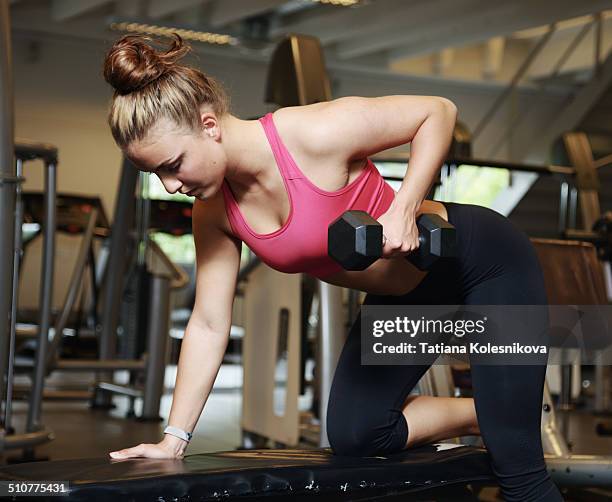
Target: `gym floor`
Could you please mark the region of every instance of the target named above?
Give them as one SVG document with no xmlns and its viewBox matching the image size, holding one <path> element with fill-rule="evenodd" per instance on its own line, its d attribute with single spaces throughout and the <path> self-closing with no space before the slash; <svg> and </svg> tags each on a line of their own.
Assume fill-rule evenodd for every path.
<svg viewBox="0 0 612 502">
<path fill-rule="evenodd" d="M 107 452 L 143 442 L 155 442 L 160 438 L 170 410 L 172 388 L 176 372 L 176 366 L 168 366 L 166 373 L 166 392 L 162 400 L 161 411 L 163 422 L 145 422 L 124 418 L 128 408 L 128 398 L 118 396 L 114 398 L 115 408 L 109 412 L 102 410 L 91 410 L 86 402 L 80 401 L 71 402 L 47 401 L 43 403 L 43 423 L 55 432 L 55 440 L 37 449 L 35 454 L 42 459 L 48 458 L 53 460 L 100 457 L 107 456 Z M 214 387 L 196 430 L 187 454 L 234 450 L 240 445 L 241 437 L 240 427 L 242 374 L 239 365 L 223 364 Z M 573 446 L 572 451 L 577 454 L 610 455 L 612 451 L 612 437 L 600 437 L 595 432 L 595 425 L 601 418 L 575 410 L 564 415 L 558 412 L 560 420 L 568 419 L 568 439 Z M 92 373 L 66 373 L 52 375 L 48 382 L 49 386 L 61 383 L 65 385 L 88 382 L 94 378 Z M 565 494 L 567 500 L 612 500 L 612 491 L 593 491 L 586 494 Z M 26 403 L 19 402 L 14 405 L 14 424 L 20 431 L 24 426 L 27 410 Z M 479 500 L 492 502 L 501 500 L 497 495 L 497 490 L 486 488 L 479 494 Z"/>
</svg>

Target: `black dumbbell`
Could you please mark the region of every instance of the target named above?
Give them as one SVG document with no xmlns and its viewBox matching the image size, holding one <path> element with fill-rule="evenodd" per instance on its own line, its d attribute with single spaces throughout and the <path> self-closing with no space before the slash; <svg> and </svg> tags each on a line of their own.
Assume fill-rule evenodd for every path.
<svg viewBox="0 0 612 502">
<path fill-rule="evenodd" d="M 383 240 L 383 227 L 365 211 L 352 210 L 346 212 L 328 227 L 328 255 L 347 270 L 364 270 L 382 256 Z M 421 270 L 427 270 L 439 257 L 456 257 L 456 230 L 452 225 L 436 214 L 422 214 L 416 221 L 419 232 L 419 248 L 407 256 L 408 260 Z"/>
</svg>

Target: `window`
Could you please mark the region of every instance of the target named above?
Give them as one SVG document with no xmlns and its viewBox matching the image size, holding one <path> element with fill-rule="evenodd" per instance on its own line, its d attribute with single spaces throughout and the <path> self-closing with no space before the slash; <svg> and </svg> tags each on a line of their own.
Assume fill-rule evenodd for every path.
<svg viewBox="0 0 612 502">
<path fill-rule="evenodd" d="M 444 180 L 442 185 L 436 187 L 434 199 L 450 202 L 467 203 L 490 207 L 495 199 L 510 185 L 510 172 L 505 169 L 475 166 L 471 165 L 461 165 L 452 169 L 452 174 Z M 374 163 L 383 176 L 404 177 L 407 167 L 406 161 L 401 160 L 384 162 L 378 161 Z M 399 190 L 402 181 L 388 180 L 389 185 L 395 190 Z"/>
</svg>

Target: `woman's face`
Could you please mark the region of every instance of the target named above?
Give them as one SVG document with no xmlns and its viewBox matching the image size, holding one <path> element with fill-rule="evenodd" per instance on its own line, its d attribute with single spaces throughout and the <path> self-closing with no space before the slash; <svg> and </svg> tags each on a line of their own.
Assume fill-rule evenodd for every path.
<svg viewBox="0 0 612 502">
<path fill-rule="evenodd" d="M 218 192 L 224 179 L 227 161 L 220 139 L 219 123 L 214 120 L 204 125 L 200 131 L 189 131 L 164 118 L 152 129 L 144 140 L 132 143 L 126 150 L 127 157 L 141 170 L 153 173 L 158 176 L 168 193 L 173 194 L 178 192 L 203 200 L 209 198 Z"/>
</svg>

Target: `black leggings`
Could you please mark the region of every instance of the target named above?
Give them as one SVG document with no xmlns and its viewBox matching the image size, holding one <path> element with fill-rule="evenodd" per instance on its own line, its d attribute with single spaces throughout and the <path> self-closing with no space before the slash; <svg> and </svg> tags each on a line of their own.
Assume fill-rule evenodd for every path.
<svg viewBox="0 0 612 502">
<path fill-rule="evenodd" d="M 425 278 L 414 290 L 403 296 L 367 295 L 364 304 L 413 305 L 545 305 L 547 301 L 542 274 L 535 251 L 528 238 L 505 218 L 494 211 L 479 206 L 445 203 L 450 221 L 457 228 L 458 246 L 457 258 L 436 263 Z M 509 501 L 564 500 L 547 473 L 542 451 L 540 426 L 543 389 L 546 366 L 511 365 L 497 366 L 472 364 L 471 369 L 476 412 L 481 433 L 505 499 Z M 405 399 L 429 367 L 423 365 L 361 366 L 360 316 L 351 329 L 340 357 L 334 377 L 328 406 L 327 427 L 329 441 L 336 454 L 362 456 L 396 453 L 404 449 L 409 433 L 402 409 Z"/>
</svg>

